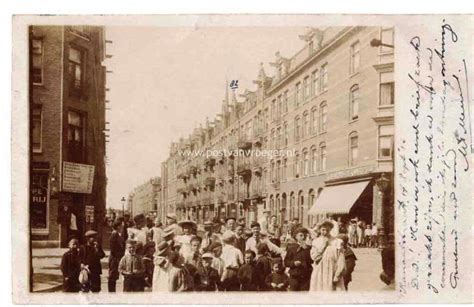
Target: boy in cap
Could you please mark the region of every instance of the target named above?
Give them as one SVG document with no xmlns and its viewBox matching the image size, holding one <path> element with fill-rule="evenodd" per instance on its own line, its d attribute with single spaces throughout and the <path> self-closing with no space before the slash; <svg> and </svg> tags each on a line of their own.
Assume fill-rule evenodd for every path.
<svg viewBox="0 0 474 307">
<path fill-rule="evenodd" d="M 144 283 L 145 287 L 151 288 L 153 280 L 154 264 L 155 243 L 153 242 L 149 242 L 145 245 L 144 250 L 144 255 L 142 259 L 143 264 L 144 268 Z"/>
<path fill-rule="evenodd" d="M 257 291 L 259 288 L 259 280 L 258 278 L 254 260 L 255 258 L 255 253 L 251 250 L 246 250 L 244 258 L 245 263 L 239 268 L 238 273 L 238 278 L 240 285 L 240 291 Z"/>
<path fill-rule="evenodd" d="M 312 261 L 310 251 L 311 247 L 306 244 L 306 239 L 309 233 L 306 228 L 300 227 L 295 232 L 295 236 L 296 244 L 289 246 L 284 260 L 285 266 L 289 268 L 289 272 L 290 280 L 289 285 L 291 291 L 308 291 L 310 286 L 310 281 L 312 270 Z"/>
<path fill-rule="evenodd" d="M 136 249 L 136 253 L 143 255 L 144 253 L 144 247 L 148 241 L 148 231 L 146 227 L 146 218 L 144 214 L 137 214 L 134 218 L 135 226 L 128 229 L 128 239 L 134 240 L 137 242 Z"/>
<path fill-rule="evenodd" d="M 254 251 L 254 253 L 257 253 L 256 245 L 261 242 L 266 243 L 270 251 L 277 255 L 281 255 L 282 251 L 280 248 L 268 240 L 268 238 L 265 234 L 267 233 L 262 231 L 261 230 L 261 225 L 257 222 L 252 222 L 251 227 L 252 232 L 252 236 L 251 237 L 247 239 L 245 249 L 249 251 L 249 249 Z"/>
<path fill-rule="evenodd" d="M 180 247 L 179 251 L 182 257 L 186 259 L 192 253 L 191 248 L 191 238 L 193 238 L 193 231 L 196 227 L 196 223 L 192 221 L 188 220 L 186 220 L 178 223 L 178 224 L 182 229 L 182 235 L 176 236 L 175 241 L 176 244 L 180 246 Z"/>
<path fill-rule="evenodd" d="M 63 292 L 79 292 L 80 288 L 79 279 L 79 274 L 81 269 L 79 248 L 78 247 L 78 239 L 71 239 L 69 243 L 69 250 L 64 253 L 62 257 L 60 266 L 63 276 Z"/>
<path fill-rule="evenodd" d="M 216 242 L 220 242 L 221 240 L 220 236 L 219 236 L 213 232 L 214 225 L 212 221 L 206 221 L 204 224 L 204 232 L 201 245 L 201 253 L 210 252 L 209 248 L 208 248 L 212 243 Z"/>
<path fill-rule="evenodd" d="M 245 252 L 246 242 L 246 240 L 244 232 L 244 224 L 238 224 L 235 229 L 235 238 L 236 236 L 235 243 L 235 247 L 237 248 L 243 253 Z"/>
<path fill-rule="evenodd" d="M 170 265 L 167 257 L 171 250 L 170 245 L 165 241 L 163 241 L 157 245 L 155 249 L 154 260 L 154 265 L 153 280 L 152 285 L 153 287 L 152 292 L 168 292 L 169 290 L 168 280 Z"/>
<path fill-rule="evenodd" d="M 136 253 L 137 242 L 133 240 L 127 240 L 126 244 L 126 248 L 128 253 L 121 258 L 119 265 L 119 272 L 124 276 L 123 291 L 126 292 L 140 292 L 144 291 L 144 272 L 145 272 L 143 264 L 142 256 Z"/>
<path fill-rule="evenodd" d="M 352 273 L 354 270 L 356 264 L 357 258 L 354 253 L 352 249 L 350 248 L 348 243 L 349 237 L 345 234 L 340 234 L 339 233 L 338 238 L 342 240 L 341 249 L 344 253 L 345 258 L 346 268 L 343 272 L 343 279 L 345 290 L 348 290 L 348 285 L 352 280 Z"/>
<path fill-rule="evenodd" d="M 221 257 L 222 255 L 222 244 L 219 242 L 213 242 L 208 248 L 208 249 L 213 256 L 212 262 L 211 265 L 212 268 L 216 269 L 219 275 L 219 277 L 222 277 L 224 270 L 225 264 Z"/>
<path fill-rule="evenodd" d="M 217 291 L 220 281 L 220 277 L 218 271 L 212 267 L 213 259 L 214 259 L 213 255 L 209 253 L 202 254 L 202 264 L 199 268 L 196 275 L 195 280 L 195 290 L 200 291 Z"/>
<path fill-rule="evenodd" d="M 83 291 L 86 292 L 90 291 L 93 292 L 101 292 L 101 278 L 100 278 L 102 271 L 100 260 L 105 257 L 105 253 L 97 241 L 97 231 L 90 230 L 85 233 L 86 242 L 81 248 L 80 255 L 81 253 L 81 268 L 87 266 L 90 272 L 89 278 L 89 282 L 83 286 Z"/>
<path fill-rule="evenodd" d="M 284 268 L 282 264 L 280 259 L 279 259 L 272 261 L 272 273 L 266 277 L 265 282 L 268 288 L 272 290 L 273 291 L 287 291 L 287 290 L 289 283 L 289 279 L 288 275 L 284 272 Z"/>
<path fill-rule="evenodd" d="M 109 276 L 108 277 L 108 292 L 116 292 L 116 283 L 119 278 L 118 265 L 125 252 L 125 241 L 122 236 L 123 230 L 123 223 L 120 221 L 114 221 L 113 228 L 110 239 L 110 253 L 108 261 Z"/>
</svg>

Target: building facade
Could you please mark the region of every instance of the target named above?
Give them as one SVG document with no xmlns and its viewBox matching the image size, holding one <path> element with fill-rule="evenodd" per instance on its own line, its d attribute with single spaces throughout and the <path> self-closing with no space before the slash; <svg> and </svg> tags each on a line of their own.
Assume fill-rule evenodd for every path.
<svg viewBox="0 0 474 307">
<path fill-rule="evenodd" d="M 33 246 L 67 246 L 68 239 L 75 237 L 82 239 L 82 234 L 89 229 L 100 230 L 105 213 L 106 186 L 105 159 L 105 118 L 106 70 L 102 63 L 105 58 L 105 35 L 103 27 L 57 26 L 31 26 L 30 31 L 30 168 L 31 173 L 30 182 L 30 221 Z"/>
<path fill-rule="evenodd" d="M 304 226 L 310 226 L 329 214 L 341 215 L 344 219 L 356 217 L 368 223 L 381 223 L 391 214 L 383 207 L 390 207 L 393 165 L 394 99 L 394 76 L 393 29 L 376 27 L 340 27 L 323 29 L 313 28 L 299 37 L 305 42 L 305 47 L 291 57 L 283 57 L 278 51 L 270 65 L 275 68 L 274 76 L 268 76 L 262 66 L 255 81 L 255 91 L 246 90 L 237 98 L 234 89 L 230 95 L 226 92 L 221 111 L 214 119 L 195 129 L 188 138 L 172 143 L 169 158 L 162 164 L 163 212 L 176 212 L 179 218 L 191 218 L 201 223 L 209 218 L 228 216 L 245 217 L 247 222 L 258 220 L 263 210 L 268 209 L 283 223 L 297 217 Z M 385 191 L 378 191 L 381 177 L 388 178 L 390 187 Z M 373 39 L 381 40 L 384 46 L 374 47 L 370 44 Z"/>
<path fill-rule="evenodd" d="M 138 214 L 151 215 L 157 215 L 158 211 L 158 208 L 161 208 L 161 177 L 155 177 L 150 179 L 144 183 L 134 188 L 134 190 L 129 194 L 127 204 L 127 211 L 131 213 L 133 216 Z"/>
</svg>

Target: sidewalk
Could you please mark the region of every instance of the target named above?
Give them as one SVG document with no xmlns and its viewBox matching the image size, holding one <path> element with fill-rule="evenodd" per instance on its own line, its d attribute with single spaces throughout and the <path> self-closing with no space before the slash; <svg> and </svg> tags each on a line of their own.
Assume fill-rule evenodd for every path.
<svg viewBox="0 0 474 307">
<path fill-rule="evenodd" d="M 37 249 L 33 249 L 33 267 L 34 271 L 33 278 L 33 292 L 54 292 L 62 290 L 62 273 L 60 269 L 61 257 L 67 250 L 67 248 L 39 248 Z M 108 273 L 107 264 L 109 251 L 105 250 L 106 256 L 101 260 L 102 268 L 102 287 L 103 291 L 107 291 L 107 279 Z M 122 289 L 121 280 L 117 284 L 117 289 Z"/>
</svg>

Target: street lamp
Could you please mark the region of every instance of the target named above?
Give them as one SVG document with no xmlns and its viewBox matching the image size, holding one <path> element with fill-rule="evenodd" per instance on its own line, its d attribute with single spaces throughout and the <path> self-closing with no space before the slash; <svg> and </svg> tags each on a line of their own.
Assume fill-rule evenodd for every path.
<svg viewBox="0 0 474 307">
<path fill-rule="evenodd" d="M 121 201 L 122 203 L 122 216 L 124 216 L 125 212 L 125 204 L 126 200 L 125 197 L 122 197 Z"/>
<path fill-rule="evenodd" d="M 388 210 L 387 195 L 389 191 L 390 185 L 390 180 L 386 177 L 385 173 L 382 173 L 380 178 L 376 180 L 376 184 L 380 192 L 381 196 L 381 225 L 379 225 L 378 233 L 379 239 L 379 248 L 381 249 L 386 246 L 386 233 L 388 226 L 386 221 L 387 219 Z"/>
</svg>

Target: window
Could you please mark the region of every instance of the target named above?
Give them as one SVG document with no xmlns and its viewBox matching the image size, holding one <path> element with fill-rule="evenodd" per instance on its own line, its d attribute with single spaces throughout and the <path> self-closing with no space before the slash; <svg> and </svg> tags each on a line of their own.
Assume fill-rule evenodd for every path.
<svg viewBox="0 0 474 307">
<path fill-rule="evenodd" d="M 357 164 L 358 158 L 358 136 L 356 132 L 352 132 L 349 136 L 349 165 L 352 166 Z"/>
<path fill-rule="evenodd" d="M 319 124 L 320 124 L 319 128 L 319 132 L 321 133 L 326 131 L 327 129 L 327 105 L 324 101 L 320 106 L 320 117 Z"/>
<path fill-rule="evenodd" d="M 280 94 L 277 99 L 277 118 L 281 118 L 282 112 L 282 97 Z"/>
<path fill-rule="evenodd" d="M 31 43 L 32 43 L 32 76 L 31 76 L 33 84 L 42 84 L 43 82 L 43 40 L 41 39 L 33 39 Z"/>
<path fill-rule="evenodd" d="M 287 177 L 287 161 L 286 157 L 283 161 L 283 165 L 282 180 L 285 181 L 286 181 Z"/>
<path fill-rule="evenodd" d="M 380 125 L 379 128 L 379 151 L 378 149 L 379 154 L 378 155 L 380 159 L 392 159 L 393 155 L 393 138 L 394 126 L 392 125 Z"/>
<path fill-rule="evenodd" d="M 354 74 L 354 73 L 358 72 L 360 63 L 360 46 L 359 42 L 355 42 L 350 48 L 350 74 Z"/>
<path fill-rule="evenodd" d="M 311 111 L 311 134 L 314 135 L 316 134 L 317 130 L 317 109 L 315 108 L 314 107 Z"/>
<path fill-rule="evenodd" d="M 316 70 L 312 72 L 311 79 L 311 96 L 313 97 L 319 94 L 319 72 L 320 71 Z"/>
<path fill-rule="evenodd" d="M 72 47 L 69 50 L 69 57 L 68 70 L 70 85 L 70 93 L 74 95 L 80 94 L 83 86 L 83 63 L 84 65 L 83 57 L 83 53 L 79 50 Z"/>
<path fill-rule="evenodd" d="M 281 127 L 278 127 L 276 131 L 276 135 L 277 139 L 276 144 L 277 142 L 277 149 L 279 149 L 281 147 L 282 143 L 282 134 Z"/>
<path fill-rule="evenodd" d="M 309 124 L 309 113 L 306 111 L 303 115 L 303 125 L 302 132 L 301 134 L 302 138 L 308 137 L 310 135 Z"/>
<path fill-rule="evenodd" d="M 271 107 L 271 120 L 274 120 L 276 117 L 276 101 L 275 98 L 272 102 Z"/>
<path fill-rule="evenodd" d="M 317 151 L 316 147 L 313 147 L 311 150 L 311 174 L 316 174 L 317 170 Z"/>
<path fill-rule="evenodd" d="M 82 162 L 84 154 L 85 142 L 85 121 L 83 115 L 79 113 L 73 111 L 69 111 L 68 114 L 68 134 L 67 132 L 68 142 L 69 157 L 71 160 L 71 162 Z"/>
<path fill-rule="evenodd" d="M 321 92 L 328 90 L 328 77 L 327 64 L 324 64 L 321 68 Z"/>
<path fill-rule="evenodd" d="M 309 173 L 309 155 L 307 150 L 304 150 L 303 155 L 303 175 L 308 177 Z"/>
<path fill-rule="evenodd" d="M 299 170 L 300 172 L 299 166 L 300 168 L 299 161 L 299 154 L 297 153 L 295 154 L 294 165 L 294 177 L 298 178 L 299 176 Z"/>
<path fill-rule="evenodd" d="M 301 118 L 297 117 L 296 116 L 294 125 L 295 127 L 295 142 L 299 142 L 301 134 L 300 133 L 301 126 L 300 119 Z"/>
<path fill-rule="evenodd" d="M 354 120 L 358 118 L 359 104 L 359 89 L 358 85 L 355 85 L 351 88 L 350 93 L 350 120 Z"/>
<path fill-rule="evenodd" d="M 278 160 L 276 166 L 277 164 L 276 169 L 276 182 L 280 182 L 281 176 L 280 174 L 281 170 L 281 162 L 282 161 Z"/>
<path fill-rule="evenodd" d="M 325 143 L 321 143 L 319 148 L 320 154 L 320 171 L 326 171 L 326 158 L 327 160 L 326 153 L 326 147 Z"/>
<path fill-rule="evenodd" d="M 297 83 L 295 87 L 295 107 L 298 107 L 300 103 L 301 87 L 301 83 Z"/>
<path fill-rule="evenodd" d="M 393 28 L 386 28 L 381 30 L 381 42 L 384 44 L 392 45 L 393 46 L 394 43 Z M 380 53 L 393 53 L 394 49 L 392 48 L 394 47 L 380 46 Z"/>
<path fill-rule="evenodd" d="M 276 144 L 275 131 L 273 128 L 270 135 L 270 147 L 271 149 L 275 149 L 276 148 Z"/>
<path fill-rule="evenodd" d="M 283 102 L 283 113 L 287 113 L 288 111 L 288 91 L 285 91 L 283 94 L 283 98 L 282 96 Z"/>
<path fill-rule="evenodd" d="M 383 106 L 393 105 L 394 103 L 394 82 L 389 82 L 385 83 L 381 83 L 380 86 L 380 105 Z"/>
<path fill-rule="evenodd" d="M 302 93 L 303 97 L 302 101 L 305 101 L 309 99 L 310 95 L 310 86 L 308 80 L 309 82 L 309 77 L 305 77 L 303 81 L 303 91 Z"/>
<path fill-rule="evenodd" d="M 275 173 L 274 169 L 275 165 L 273 161 L 269 164 L 271 165 L 270 170 L 270 176 L 272 184 L 274 181 L 275 183 Z"/>
<path fill-rule="evenodd" d="M 35 106 L 32 111 L 32 125 L 31 129 L 32 137 L 32 149 L 34 153 L 38 153 L 42 152 L 42 108 L 39 106 Z"/>
<path fill-rule="evenodd" d="M 288 124 L 285 122 L 283 126 L 284 143 L 284 147 L 288 146 L 289 142 L 288 128 Z"/>
</svg>

